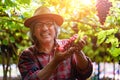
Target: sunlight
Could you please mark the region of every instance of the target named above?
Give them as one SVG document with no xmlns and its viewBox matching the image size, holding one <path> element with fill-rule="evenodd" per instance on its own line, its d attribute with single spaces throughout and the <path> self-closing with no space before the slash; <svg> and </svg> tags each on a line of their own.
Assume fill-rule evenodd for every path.
<svg viewBox="0 0 120 80">
<path fill-rule="evenodd" d="M 72 0 L 71 3 L 71 5 L 74 11 L 73 12 L 75 16 L 76 14 L 76 18 L 79 14 L 80 13 L 82 14 L 78 17 L 82 16 L 80 17 L 84 16 L 83 17 L 87 15 L 89 13 L 88 9 L 89 11 L 91 4 L 92 6 L 92 0 Z M 87 13 L 87 11 L 88 11 L 88 12 Z"/>
<path fill-rule="evenodd" d="M 74 6 L 74 8 L 77 8 L 81 6 L 81 7 L 84 6 L 88 6 L 92 4 L 92 0 L 72 0 L 71 3 L 72 6 Z"/>
<path fill-rule="evenodd" d="M 79 1 L 85 5 L 87 5 L 91 4 L 91 0 L 81 0 Z"/>
</svg>

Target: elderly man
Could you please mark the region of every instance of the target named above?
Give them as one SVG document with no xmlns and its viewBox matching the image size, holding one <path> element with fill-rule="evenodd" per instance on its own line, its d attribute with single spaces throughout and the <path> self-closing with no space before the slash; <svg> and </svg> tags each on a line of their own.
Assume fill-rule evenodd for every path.
<svg viewBox="0 0 120 80">
<path fill-rule="evenodd" d="M 62 45 L 62 46 L 69 40 L 65 39 L 61 40 L 57 39 L 58 29 L 63 23 L 63 18 L 59 15 L 51 13 L 49 9 L 46 7 L 42 6 L 38 8 L 37 8 L 32 17 L 27 19 L 24 24 L 26 27 L 30 28 L 30 35 L 31 39 L 34 44 L 29 47 L 22 52 L 19 58 L 18 66 L 23 80 L 85 80 L 91 75 L 92 71 L 92 63 L 90 59 L 86 56 L 82 50 L 83 46 L 84 48 L 85 43 L 84 39 L 81 41 L 79 41 L 79 45 L 75 46 L 70 46 L 67 50 L 61 51 L 57 48 Z"/>
</svg>

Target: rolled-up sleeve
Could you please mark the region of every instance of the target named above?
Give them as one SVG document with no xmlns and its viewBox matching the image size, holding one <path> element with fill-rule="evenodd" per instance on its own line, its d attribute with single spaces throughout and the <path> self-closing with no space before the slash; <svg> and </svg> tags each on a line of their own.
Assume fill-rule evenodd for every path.
<svg viewBox="0 0 120 80">
<path fill-rule="evenodd" d="M 24 52 L 20 55 L 19 59 L 18 66 L 22 79 L 23 80 L 39 80 L 39 79 L 37 75 L 39 71 L 40 70 L 38 66 L 35 62 L 33 58 L 35 58 L 29 53 Z"/>
</svg>

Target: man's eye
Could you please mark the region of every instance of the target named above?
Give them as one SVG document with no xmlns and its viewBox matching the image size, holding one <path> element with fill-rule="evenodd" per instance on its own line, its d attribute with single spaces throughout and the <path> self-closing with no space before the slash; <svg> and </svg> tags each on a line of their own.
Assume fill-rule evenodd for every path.
<svg viewBox="0 0 120 80">
<path fill-rule="evenodd" d="M 45 24 L 48 26 L 52 26 L 54 24 L 50 23 Z"/>
<path fill-rule="evenodd" d="M 44 26 L 50 27 L 54 24 L 51 22 L 47 22 L 49 23 L 40 23 L 36 25 L 36 28 L 40 28 Z"/>
<path fill-rule="evenodd" d="M 43 24 L 38 24 L 40 25 L 36 25 L 36 27 L 37 29 L 43 26 Z"/>
</svg>

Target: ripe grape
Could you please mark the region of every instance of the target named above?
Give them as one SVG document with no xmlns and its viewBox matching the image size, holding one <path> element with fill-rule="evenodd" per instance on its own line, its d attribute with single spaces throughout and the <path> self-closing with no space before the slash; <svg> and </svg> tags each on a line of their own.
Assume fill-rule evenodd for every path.
<svg viewBox="0 0 120 80">
<path fill-rule="evenodd" d="M 76 34 L 74 35 L 67 40 L 67 42 L 63 42 L 65 43 L 61 45 L 63 46 L 58 46 L 57 49 L 58 50 L 62 52 L 66 51 L 67 50 L 71 47 L 75 47 L 77 52 L 78 48 L 79 50 L 79 46 L 80 42 L 78 41 L 82 41 L 82 40 L 78 40 L 78 35 Z M 86 41 L 86 37 L 87 36 L 83 37 L 84 38 L 82 39 Z M 74 41 L 77 40 L 77 42 Z"/>
<path fill-rule="evenodd" d="M 77 39 L 78 35 L 76 34 L 71 37 L 66 41 L 64 43 L 64 40 L 62 45 L 57 47 L 57 51 L 58 50 L 62 52 L 64 52 L 64 51 L 69 49 L 73 44 L 76 39 Z"/>
<path fill-rule="evenodd" d="M 96 3 L 97 15 L 101 24 L 104 25 L 107 15 L 108 14 L 109 14 L 110 7 L 112 7 L 112 3 L 107 0 L 97 0 Z"/>
</svg>

